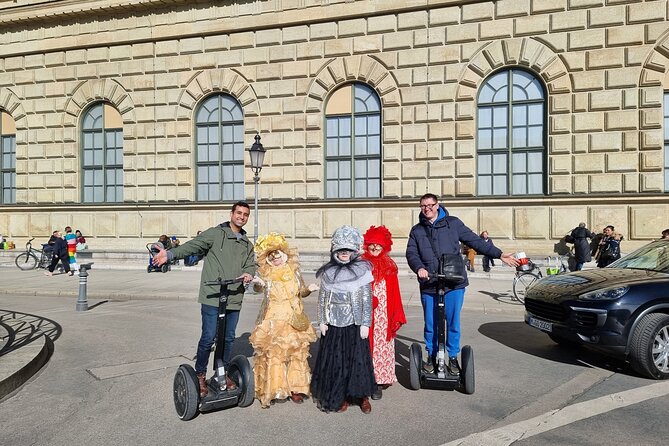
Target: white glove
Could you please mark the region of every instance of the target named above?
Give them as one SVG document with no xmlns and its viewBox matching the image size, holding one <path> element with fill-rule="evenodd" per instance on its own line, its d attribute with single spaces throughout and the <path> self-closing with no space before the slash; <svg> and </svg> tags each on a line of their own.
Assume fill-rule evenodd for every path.
<svg viewBox="0 0 669 446">
<path fill-rule="evenodd" d="M 320 326 L 320 328 L 321 336 L 325 336 L 328 329 L 328 325 L 326 324 L 321 323 Z"/>
<path fill-rule="evenodd" d="M 370 327 L 364 326 L 360 326 L 360 335 L 362 339 L 367 339 L 369 335 L 369 331 Z"/>
<path fill-rule="evenodd" d="M 249 285 L 253 284 L 253 291 L 257 293 L 262 292 L 265 287 L 266 283 L 259 277 L 255 276 L 251 281 Z"/>
</svg>

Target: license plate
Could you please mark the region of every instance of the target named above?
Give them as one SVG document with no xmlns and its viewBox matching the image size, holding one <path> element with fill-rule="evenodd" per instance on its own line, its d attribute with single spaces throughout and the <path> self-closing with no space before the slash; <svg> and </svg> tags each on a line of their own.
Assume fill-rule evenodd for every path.
<svg viewBox="0 0 669 446">
<path fill-rule="evenodd" d="M 529 317 L 528 321 L 529 325 L 539 329 L 546 332 L 552 332 L 552 323 L 536 319 L 532 317 Z"/>
</svg>

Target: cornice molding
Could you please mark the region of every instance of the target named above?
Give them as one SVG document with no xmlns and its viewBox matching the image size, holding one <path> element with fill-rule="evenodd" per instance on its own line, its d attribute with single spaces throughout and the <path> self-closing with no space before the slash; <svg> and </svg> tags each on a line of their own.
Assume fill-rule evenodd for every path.
<svg viewBox="0 0 669 446">
<path fill-rule="evenodd" d="M 344 2 L 333 0 L 333 3 L 317 3 L 286 9 L 274 8 L 261 5 L 273 3 L 282 4 L 277 0 L 208 1 L 196 0 L 136 0 L 132 1 L 104 0 L 65 0 L 25 1 L 4 6 L 0 0 L 0 24 L 11 25 L 44 22 L 59 23 L 63 18 L 82 19 L 97 16 L 102 12 L 109 16 L 136 11 L 153 11 L 175 5 L 181 5 L 194 8 L 232 5 L 242 3 L 249 5 L 245 9 L 248 13 L 219 18 L 235 20 L 237 24 L 231 28 L 253 28 L 253 26 L 239 24 L 239 18 L 252 16 L 255 20 L 259 16 L 278 16 L 279 20 L 262 20 L 267 26 L 290 25 L 306 21 L 295 19 L 294 9 L 311 9 L 315 11 L 327 9 L 327 13 L 317 12 L 305 22 L 310 23 L 326 20 L 335 20 L 355 16 L 364 17 L 382 14 L 485 2 L 494 2 L 498 0 L 372 0 L 364 1 L 349 0 Z M 351 7 L 355 10 L 356 14 L 351 14 Z"/>
<path fill-rule="evenodd" d="M 65 17 L 85 17 L 102 12 L 109 13 L 135 11 L 144 11 L 152 9 L 157 5 L 162 6 L 173 4 L 188 4 L 189 0 L 136 0 L 132 1 L 98 0 L 48 0 L 44 1 L 34 1 L 0 2 L 0 23 L 10 25 L 29 22 L 57 21 Z M 12 3 L 6 6 L 2 3 Z"/>
</svg>

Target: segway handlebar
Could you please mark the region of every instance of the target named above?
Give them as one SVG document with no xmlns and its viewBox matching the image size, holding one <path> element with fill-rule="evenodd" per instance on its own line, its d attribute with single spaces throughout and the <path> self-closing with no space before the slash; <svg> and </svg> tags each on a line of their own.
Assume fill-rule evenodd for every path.
<svg viewBox="0 0 669 446">
<path fill-rule="evenodd" d="M 217 280 L 209 281 L 204 282 L 205 285 L 212 286 L 218 285 L 219 286 L 230 285 L 230 284 L 243 282 L 243 278 L 241 277 L 233 279 L 223 279 L 219 277 Z"/>
</svg>

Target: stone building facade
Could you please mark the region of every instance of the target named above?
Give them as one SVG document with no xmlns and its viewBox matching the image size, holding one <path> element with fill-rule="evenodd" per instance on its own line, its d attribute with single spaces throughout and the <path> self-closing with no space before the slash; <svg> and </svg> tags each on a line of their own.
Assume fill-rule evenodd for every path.
<svg viewBox="0 0 669 446">
<path fill-rule="evenodd" d="M 609 0 L 264 0 L 208 2 L 141 0 L 0 1 L 0 105 L 3 148 L 0 232 L 19 243 L 31 236 L 45 238 L 54 230 L 69 225 L 83 230 L 92 248 L 134 249 L 164 233 L 186 238 L 227 218 L 230 206 L 238 197 L 254 203 L 254 182 L 246 152 L 257 132 L 267 152 L 259 186 L 259 213 L 253 213 L 247 229 L 258 219 L 260 234 L 272 230 L 287 234 L 302 251 L 328 250 L 330 233 L 344 223 L 364 228 L 383 223 L 395 234 L 397 251 L 403 251 L 407 233 L 418 216 L 418 197 L 430 191 L 476 232 L 487 230 L 503 249 L 550 253 L 555 243 L 582 220 L 593 230 L 612 223 L 626 236 L 625 251 L 658 237 L 669 224 L 669 155 L 666 148 L 664 98 L 669 85 L 669 5 L 667 1 Z M 357 108 L 346 112 L 346 94 L 340 108 L 332 97 L 348 85 L 368 89 L 378 100 L 366 124 L 367 165 L 352 155 L 357 172 L 344 171 L 350 162 L 330 152 L 330 140 L 346 145 L 351 129 L 330 123 L 341 117 L 358 122 Z M 208 127 L 205 102 L 224 97 L 240 117 Z M 229 129 L 236 164 L 208 163 L 207 147 L 222 149 Z M 104 138 L 105 156 L 104 178 L 95 176 L 96 130 Z M 349 182 L 347 176 L 367 182 L 367 190 Z M 516 75 L 532 83 L 515 83 Z"/>
</svg>

